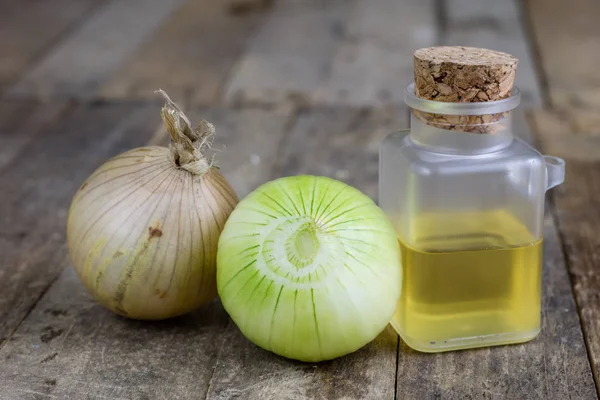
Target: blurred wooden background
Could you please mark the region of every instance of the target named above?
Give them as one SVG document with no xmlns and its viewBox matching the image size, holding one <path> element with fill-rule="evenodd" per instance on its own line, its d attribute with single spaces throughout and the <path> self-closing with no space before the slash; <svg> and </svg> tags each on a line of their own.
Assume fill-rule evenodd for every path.
<svg viewBox="0 0 600 400">
<path fill-rule="evenodd" d="M 597 399 L 600 362 L 600 138 L 600 0 L 591 0 L 173 0 L 0 0 L 0 399 L 574 399 Z M 69 264 L 65 247 L 65 220 L 70 200 L 80 183 L 108 157 L 144 143 L 166 144 L 167 138 L 159 117 L 160 99 L 153 91 L 161 87 L 189 111 L 193 122 L 205 117 L 217 126 L 220 166 L 241 197 L 270 178 L 301 173 L 328 175 L 347 182 L 376 198 L 379 141 L 389 132 L 408 127 L 408 108 L 402 103 L 404 87 L 412 81 L 412 52 L 419 47 L 456 44 L 491 48 L 511 53 L 520 58 L 517 83 L 523 94 L 523 107 L 514 114 L 517 131 L 544 152 L 567 159 L 567 182 L 552 192 L 546 219 L 543 316 L 543 333 L 528 344 L 433 355 L 417 353 L 408 349 L 389 328 L 372 343 L 352 355 L 317 365 L 289 361 L 260 350 L 243 338 L 217 301 L 191 315 L 160 323 L 142 323 L 119 318 L 91 301 Z"/>
</svg>

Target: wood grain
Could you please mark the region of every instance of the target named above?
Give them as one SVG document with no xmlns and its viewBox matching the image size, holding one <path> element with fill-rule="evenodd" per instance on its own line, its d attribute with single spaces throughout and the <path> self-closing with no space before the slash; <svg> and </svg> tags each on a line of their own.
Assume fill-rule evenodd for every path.
<svg viewBox="0 0 600 400">
<path fill-rule="evenodd" d="M 532 113 L 536 136 L 540 141 L 543 151 L 564 158 L 566 162 L 566 172 L 565 183 L 555 189 L 553 194 L 554 202 L 553 211 L 557 219 L 567 259 L 571 279 L 580 313 L 597 386 L 600 379 L 600 276 L 598 272 L 600 240 L 597 231 L 600 224 L 600 180 L 600 137 L 596 134 L 575 133 L 570 129 L 561 114 L 540 111 Z"/>
<path fill-rule="evenodd" d="M 376 200 L 377 196 L 378 165 L 379 145 L 388 134 L 396 130 L 409 128 L 407 108 L 387 107 L 373 109 L 363 108 L 318 107 L 301 110 L 295 125 L 280 155 L 280 162 L 273 174 L 273 178 L 293 174 L 307 174 L 328 176 L 350 184 Z"/>
<path fill-rule="evenodd" d="M 597 19 L 600 14 L 600 3 L 595 0 L 574 0 L 570 1 L 554 0 L 527 0 L 528 14 L 534 38 L 540 57 L 542 71 L 544 72 L 550 98 L 553 105 L 560 108 L 587 108 L 596 109 L 600 108 L 600 75 L 597 71 L 597 67 L 600 63 L 600 26 Z"/>
<path fill-rule="evenodd" d="M 218 103 L 221 90 L 235 63 L 245 49 L 246 43 L 258 24 L 264 19 L 265 15 L 258 13 L 238 15 L 232 15 L 229 9 L 221 2 L 210 0 L 189 0 L 171 15 L 148 42 L 130 56 L 127 61 L 101 91 L 101 96 L 112 99 L 117 98 L 155 99 L 154 91 L 159 87 L 167 91 L 172 97 L 181 99 L 192 105 L 211 105 Z"/>
<path fill-rule="evenodd" d="M 59 101 L 46 104 L 41 104 L 34 101 L 0 101 L 0 172 L 14 162 L 17 157 L 27 157 L 28 147 L 33 140 L 56 120 L 65 112 L 69 105 L 65 102 Z"/>
<path fill-rule="evenodd" d="M 54 160 L 55 167 L 48 167 L 42 172 L 25 169 L 25 176 L 41 174 L 30 186 L 37 188 L 35 192 L 0 201 L 1 208 L 20 200 L 34 201 L 28 213 L 12 216 L 2 212 L 3 226 L 14 226 L 17 218 L 39 219 L 30 223 L 35 233 L 43 238 L 21 237 L 12 231 L 0 236 L 0 264 L 9 266 L 0 270 L 0 289 L 10 302 L 0 303 L 2 337 L 5 342 L 0 352 L 0 399 L 31 397 L 105 399 L 147 399 L 151 398 L 190 399 L 204 398 L 217 356 L 223 343 L 223 333 L 228 323 L 227 315 L 217 300 L 197 312 L 181 318 L 157 323 L 132 321 L 116 316 L 92 301 L 66 258 L 63 233 L 68 200 L 76 188 L 90 172 L 89 166 L 98 163 L 116 148 L 133 147 L 149 139 L 158 123 L 160 106 L 150 105 L 140 109 L 121 106 L 103 106 L 104 111 L 82 109 L 59 124 L 34 153 L 47 149 L 36 168 L 43 170 L 46 159 Z M 290 116 L 261 110 L 201 109 L 188 114 L 197 123 L 202 116 L 217 126 L 215 149 L 223 150 L 216 155 L 224 174 L 241 196 L 268 179 Z M 34 303 L 54 276 L 67 267 L 33 308 Z M 11 337 L 10 334 L 31 308 L 30 312 Z M 132 118 L 123 118 L 135 111 Z M 87 121 L 95 121 L 91 128 Z"/>
<path fill-rule="evenodd" d="M 183 0 L 164 1 L 160 0 L 129 0 L 108 2 L 84 24 L 43 58 L 14 85 L 8 91 L 9 95 L 22 96 L 30 95 L 44 97 L 58 96 L 65 97 L 91 98 L 106 80 L 111 77 L 122 63 L 161 23 Z"/>
<path fill-rule="evenodd" d="M 596 271 L 598 263 L 596 255 L 599 244 L 596 228 L 600 222 L 597 211 L 600 204 L 598 198 L 599 189 L 597 176 L 600 171 L 600 135 L 598 111 L 600 107 L 600 80 L 596 67 L 600 62 L 600 28 L 597 23 L 597 16 L 600 12 L 600 3 L 590 0 L 575 0 L 570 2 L 527 0 L 529 18 L 545 75 L 549 97 L 554 110 L 536 110 L 531 116 L 538 139 L 544 152 L 564 158 L 566 162 L 566 182 L 554 190 L 553 212 L 557 218 L 580 315 L 597 388 L 600 390 L 600 303 L 600 279 Z M 559 25 L 566 29 L 556 29 Z"/>
<path fill-rule="evenodd" d="M 225 0 L 223 3 L 227 11 L 232 14 L 236 15 L 240 15 L 255 12 L 263 11 L 267 9 L 272 6 L 274 0 Z"/>
<path fill-rule="evenodd" d="M 319 88 L 326 75 L 343 33 L 342 27 L 349 14 L 354 1 L 335 0 L 326 2 L 314 0 L 303 1 L 289 0 L 280 0 L 275 3 L 267 19 L 249 44 L 248 51 L 243 55 L 225 89 L 225 100 L 229 103 L 246 103 L 275 104 L 288 101 L 303 104 L 310 102 L 312 94 Z"/>
<path fill-rule="evenodd" d="M 244 338 L 235 325 L 231 322 L 226 332 L 221 352 L 206 399 L 283 400 L 374 399 L 394 399 L 394 379 L 398 338 L 394 331 L 389 327 L 371 343 L 353 354 L 336 360 L 312 364 L 288 360 L 258 348 Z"/>
<path fill-rule="evenodd" d="M 229 319 L 216 299 L 196 313 L 168 321 L 151 323 L 129 320 L 115 315 L 92 300 L 72 268 L 67 268 L 0 353 L 0 388 L 0 399 L 41 398 L 84 399 L 202 399 L 222 341 L 221 337 Z"/>
<path fill-rule="evenodd" d="M 328 73 L 314 94 L 315 102 L 331 105 L 337 104 L 355 106 L 379 106 L 389 104 L 403 104 L 404 90 L 413 80 L 413 53 L 416 49 L 436 45 L 440 29 L 435 20 L 435 1 L 431 0 L 358 0 L 352 9 L 349 17 L 341 29 L 341 40 L 333 59 Z"/>
<path fill-rule="evenodd" d="M 542 102 L 542 97 L 538 79 L 535 68 L 533 53 L 527 40 L 526 32 L 521 23 L 521 3 L 517 0 L 498 1 L 492 0 L 445 0 L 445 20 L 444 27 L 445 32 L 441 35 L 442 45 L 455 45 L 479 47 L 506 52 L 513 55 L 519 59 L 515 85 L 520 89 L 522 97 L 522 105 L 526 107 L 540 106 Z"/>
<path fill-rule="evenodd" d="M 398 337 L 389 326 L 376 340 L 355 353 L 332 361 L 315 364 L 297 362 L 285 359 L 258 348 L 246 340 L 232 322 L 226 331 L 222 351 L 213 376 L 207 398 L 212 399 L 336 399 L 394 399 L 394 386 Z M 371 110 L 329 109 L 304 109 L 299 115 L 280 153 L 280 158 L 272 177 L 300 174 L 326 175 L 352 184 L 371 196 L 375 197 L 378 166 L 377 156 L 379 142 L 387 133 L 407 126 L 406 111 L 394 109 Z"/>
<path fill-rule="evenodd" d="M 0 88 L 10 83 L 26 70 L 39 57 L 50 50 L 52 46 L 101 4 L 101 0 L 59 0 L 51 1 L 22 0 L 17 2 L 6 1 L 2 3 L 0 10 L 0 69 Z M 35 28 L 35 33 L 31 32 Z"/>
<path fill-rule="evenodd" d="M 540 335 L 530 342 L 523 344 L 437 354 L 427 354 L 415 352 L 402 343 L 399 355 L 397 387 L 398 399 L 541 399 L 549 400 L 580 399 L 597 399 L 584 339 L 562 250 L 562 244 L 550 211 L 544 221 L 544 249 L 542 317 L 542 326 Z M 516 110 L 514 114 L 514 129 L 517 135 L 529 142 L 534 140 L 523 111 Z"/>
<path fill-rule="evenodd" d="M 129 106 L 92 105 L 76 107 L 44 129 L 45 131 L 20 150 L 20 156 L 13 158 L 0 176 L 1 194 L 0 201 L 0 280 L 0 338 L 6 340 L 56 277 L 64 265 L 65 251 L 65 221 L 71 197 L 83 180 L 88 175 L 108 157 L 131 147 L 142 144 L 150 131 L 147 124 L 158 123 L 159 117 L 155 106 L 152 110 L 146 107 L 136 108 Z M 12 128 L 27 135 L 29 129 L 35 130 L 35 124 L 25 119 Z M 39 110 L 27 110 L 33 116 L 33 122 L 52 111 L 51 107 L 41 106 Z M 14 135 L 13 131 L 0 133 L 2 140 L 10 140 Z"/>
<path fill-rule="evenodd" d="M 600 160 L 600 126 L 595 128 L 595 130 L 586 130 L 585 118 L 582 118 L 583 110 L 575 109 L 562 109 L 560 110 L 531 110 L 531 117 L 535 125 L 536 139 L 539 143 L 541 147 L 547 154 L 561 157 L 570 162 L 573 161 L 592 164 Z M 569 173 L 569 167 L 567 167 L 567 173 Z"/>
</svg>

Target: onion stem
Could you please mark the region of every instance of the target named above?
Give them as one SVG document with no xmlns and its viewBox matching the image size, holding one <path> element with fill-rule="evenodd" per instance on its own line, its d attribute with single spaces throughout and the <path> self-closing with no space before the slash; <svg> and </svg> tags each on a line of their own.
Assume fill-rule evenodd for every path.
<svg viewBox="0 0 600 400">
<path fill-rule="evenodd" d="M 166 126 L 171 138 L 170 149 L 175 165 L 195 175 L 203 175 L 213 166 L 212 157 L 210 160 L 205 156 L 204 152 L 212 147 L 212 142 L 215 131 L 214 125 L 203 119 L 196 128 L 192 128 L 190 121 L 178 105 L 172 101 L 165 91 L 160 89 L 155 92 L 162 95 L 165 100 L 165 103 L 161 110 L 161 116 Z"/>
</svg>

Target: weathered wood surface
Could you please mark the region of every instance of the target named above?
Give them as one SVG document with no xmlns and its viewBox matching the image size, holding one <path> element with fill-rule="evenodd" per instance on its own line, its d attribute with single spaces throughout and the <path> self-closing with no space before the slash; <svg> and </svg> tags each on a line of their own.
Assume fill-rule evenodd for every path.
<svg viewBox="0 0 600 400">
<path fill-rule="evenodd" d="M 175 11 L 148 41 L 138 50 L 128 57 L 127 61 L 101 91 L 101 96 L 108 98 L 123 98 L 146 99 L 155 97 L 154 91 L 159 87 L 165 90 L 174 98 L 185 100 L 192 105 L 211 105 L 219 102 L 225 81 L 230 75 L 233 67 L 245 49 L 248 39 L 265 16 L 260 13 L 254 13 L 238 15 L 234 13 L 220 1 L 208 0 L 189 0 Z"/>
<path fill-rule="evenodd" d="M 285 359 L 259 349 L 243 337 L 235 325 L 231 322 L 224 335 L 223 345 L 206 399 L 290 400 L 365 399 L 393 399 L 398 337 L 390 326 L 371 343 L 351 355 L 335 360 L 315 364 L 303 363 Z"/>
<path fill-rule="evenodd" d="M 21 0 L 19 1 L 3 1 L 0 8 L 0 89 L 15 79 L 26 70 L 39 57 L 50 51 L 53 45 L 69 32 L 81 20 L 101 4 L 101 0 L 61 0 L 51 1 Z"/>
<path fill-rule="evenodd" d="M 231 103 L 248 103 L 271 104 L 287 101 L 298 104 L 315 104 L 361 106 L 377 106 L 402 103 L 404 89 L 412 79 L 412 53 L 416 48 L 434 45 L 438 36 L 434 21 L 434 5 L 432 0 L 412 0 L 399 2 L 395 0 L 335 0 L 330 2 L 281 0 L 276 5 L 258 34 L 253 38 L 248 51 L 240 61 L 235 74 L 227 85 L 226 100 Z"/>
<path fill-rule="evenodd" d="M 220 2 L 206 0 L 142 1 L 0 1 L 0 89 L 11 101 L 0 101 L 0 399 L 86 398 L 91 399 L 205 398 L 216 399 L 383 399 L 598 399 L 592 377 L 599 381 L 600 353 L 600 280 L 596 271 L 598 188 L 600 141 L 600 106 L 598 1 L 526 0 L 524 15 L 518 1 L 464 0 L 275 0 L 240 0 Z M 433 355 L 410 352 L 389 327 L 372 343 L 352 355 L 326 363 L 308 364 L 286 360 L 257 348 L 243 337 L 217 301 L 188 316 L 160 323 L 134 322 L 115 316 L 92 301 L 67 261 L 63 228 L 70 199 L 80 182 L 108 156 L 149 141 L 165 144 L 167 136 L 159 127 L 157 88 L 161 87 L 190 109 L 193 122 L 203 117 L 217 124 L 217 161 L 241 197 L 269 178 L 302 173 L 326 175 L 345 181 L 376 198 L 378 144 L 387 132 L 408 126 L 402 99 L 404 87 L 412 80 L 412 50 L 436 44 L 462 44 L 508 51 L 522 59 L 517 79 L 527 106 L 540 106 L 542 81 L 555 111 L 536 111 L 532 117 L 543 151 L 567 159 L 567 182 L 555 191 L 550 217 L 545 220 L 544 318 L 541 336 L 528 344 Z M 87 104 L 56 100 L 63 97 L 98 100 Z M 518 130 L 528 135 L 522 113 L 516 115 Z M 540 56 L 541 76 L 534 71 L 533 51 Z M 41 97 L 50 99 L 46 104 L 30 100 Z M 529 32 L 536 42 L 526 41 Z"/>
<path fill-rule="evenodd" d="M 203 399 L 214 363 L 221 347 L 223 332 L 228 322 L 228 317 L 217 300 L 195 313 L 168 322 L 148 323 L 129 320 L 115 315 L 92 300 L 81 283 L 72 267 L 65 270 L 0 352 L 0 400 L 57 398 L 62 399 Z"/>
<path fill-rule="evenodd" d="M 440 27 L 435 22 L 435 10 L 436 2 L 432 0 L 357 0 L 347 20 L 340 28 L 341 39 L 328 71 L 319 87 L 313 95 L 315 103 L 348 105 L 355 106 L 377 106 L 393 104 L 403 104 L 404 90 L 413 79 L 413 53 L 415 49 L 437 45 Z"/>
<path fill-rule="evenodd" d="M 378 159 L 379 145 L 386 135 L 393 131 L 408 128 L 408 109 L 389 107 L 378 109 L 360 109 L 331 107 L 317 108 L 300 110 L 297 121 L 280 153 L 280 162 L 278 169 L 274 171 L 273 179 L 283 175 L 300 174 L 324 175 L 343 181 L 357 188 L 372 198 L 377 200 Z"/>
<path fill-rule="evenodd" d="M 340 42 L 344 24 L 350 13 L 351 7 L 355 0 L 334 0 L 329 2 L 285 0 L 276 1 L 267 19 L 248 45 L 248 50 L 241 58 L 226 88 L 225 98 L 228 103 L 248 103 L 273 104 L 285 101 L 304 103 L 309 101 L 312 94 L 319 88 L 330 66 L 332 57 Z"/>
<path fill-rule="evenodd" d="M 24 96 L 36 95 L 44 97 L 61 96 L 90 98 L 97 93 L 101 86 L 117 69 L 123 62 L 161 23 L 164 17 L 174 10 L 183 0 L 129 0 L 127 1 L 109 1 L 71 35 L 63 41 L 8 90 L 11 95 Z"/>
<path fill-rule="evenodd" d="M 49 126 L 68 108 L 67 104 L 61 101 L 45 104 L 27 100 L 28 101 L 0 101 L 0 172 L 7 167 L 18 157 L 27 157 L 27 147 L 36 137 L 42 131 Z"/>
<path fill-rule="evenodd" d="M 230 13 L 236 15 L 240 15 L 258 11 L 263 11 L 269 9 L 273 4 L 275 0 L 226 0 L 221 3 L 225 10 Z"/>
<path fill-rule="evenodd" d="M 144 137 L 150 126 L 159 122 L 155 111 L 151 116 L 148 107 L 135 108 L 125 105 L 76 106 L 67 111 L 62 111 L 62 117 L 51 113 L 53 109 L 46 105 L 39 104 L 25 109 L 30 118 L 19 119 L 8 131 L 0 131 L 1 141 L 9 142 L 16 132 L 22 133 L 31 143 L 15 143 L 0 150 L 9 162 L 0 172 L 0 186 L 2 193 L 0 200 L 0 292 L 0 342 L 6 341 L 65 265 L 65 221 L 71 197 L 83 180 L 88 175 L 108 157 L 144 142 Z M 56 118 L 45 127 L 40 120 Z"/>
<path fill-rule="evenodd" d="M 566 162 L 566 176 L 565 183 L 553 191 L 553 211 L 558 222 L 566 258 L 597 387 L 600 391 L 600 278 L 598 271 L 597 249 L 600 245 L 596 232 L 600 223 L 597 211 L 600 206 L 598 179 L 600 167 L 600 80 L 596 66 L 600 64 L 600 27 L 597 22 L 600 11 L 600 2 L 589 0 L 574 0 L 569 2 L 528 0 L 527 4 L 532 30 L 541 60 L 541 68 L 547 88 L 548 98 L 553 109 L 533 112 L 531 118 L 541 147 L 545 153 L 564 158 Z"/>
<path fill-rule="evenodd" d="M 558 112 L 540 111 L 531 114 L 541 147 L 545 153 L 564 158 L 566 162 L 566 174 L 565 183 L 554 190 L 554 199 L 553 208 L 561 233 L 568 266 L 586 338 L 595 378 L 599 383 L 600 373 L 600 279 L 598 252 L 600 241 L 597 231 L 600 226 L 600 179 L 600 131 L 590 132 L 578 132 L 564 115 Z"/>
<path fill-rule="evenodd" d="M 41 226 L 45 241 L 21 240 L 22 245 L 12 250 L 2 264 L 8 266 L 7 276 L 17 281 L 18 287 L 6 280 L 1 289 L 13 297 L 12 304 L 0 304 L 0 311 L 10 311 L 8 318 L 1 318 L 5 342 L 0 351 L 0 399 L 13 399 L 39 396 L 52 398 L 87 399 L 142 399 L 155 398 L 188 399 L 204 398 L 215 363 L 224 339 L 223 333 L 228 323 L 228 317 L 218 301 L 189 316 L 159 323 L 137 322 L 118 317 L 92 301 L 66 258 L 64 243 L 64 222 L 70 197 L 89 173 L 91 165 L 98 164 L 112 152 L 142 144 L 152 136 L 159 119 L 159 106 L 107 106 L 84 108 L 57 125 L 32 151 L 32 156 L 42 157 L 35 171 L 30 168 L 24 171 L 26 178 L 34 172 L 43 175 L 30 184 L 37 188 L 50 185 L 49 179 L 61 184 L 56 193 L 27 193 L 27 198 L 37 196 L 27 215 L 1 215 L 17 219 L 42 215 L 42 204 L 54 211 Z M 217 110 L 190 112 L 191 119 L 207 118 L 218 127 L 216 149 L 226 145 L 227 150 L 217 154 L 223 173 L 242 196 L 266 180 L 271 171 L 290 116 L 258 110 Z M 94 129 L 86 128 L 84 136 L 78 129 L 90 120 L 95 122 Z M 67 267 L 33 308 L 35 302 L 56 276 Z M 49 168 L 44 163 L 49 158 L 63 169 Z M 25 243 L 42 248 L 31 254 Z M 260 148 L 252 146 L 252 142 L 264 143 Z M 5 246 L 18 245 L 17 238 Z M 22 318 L 26 317 L 17 330 L 11 335 Z M 70 160 L 61 163 L 63 156 Z"/>
<path fill-rule="evenodd" d="M 535 69 L 532 45 L 527 41 L 526 30 L 521 23 L 521 2 L 517 0 L 506 0 L 502 1 L 490 0 L 445 0 L 444 12 L 445 20 L 441 36 L 441 45 L 457 45 L 488 48 L 509 53 L 517 57 L 519 61 L 515 84 L 520 89 L 522 96 L 522 106 L 527 107 L 539 107 L 542 103 L 542 97 L 537 75 Z"/>
<path fill-rule="evenodd" d="M 540 57 L 540 66 L 545 78 L 550 99 L 553 105 L 560 108 L 572 107 L 593 109 L 597 112 L 600 107 L 600 75 L 597 68 L 600 63 L 600 25 L 597 20 L 600 13 L 600 3 L 595 0 L 527 0 L 528 13 L 534 38 Z"/>
<path fill-rule="evenodd" d="M 225 334 L 224 342 L 207 397 L 209 399 L 228 399 L 235 398 L 252 400 L 267 399 L 394 399 L 394 388 L 398 335 L 389 327 L 374 341 L 355 353 L 332 361 L 315 364 L 297 362 L 285 359 L 260 349 L 245 339 L 234 324 L 230 323 Z M 388 132 L 407 126 L 406 111 L 394 109 L 374 110 L 328 109 L 302 109 L 279 154 L 279 160 L 271 178 L 296 174 L 310 174 L 331 176 L 351 184 L 375 198 L 378 163 L 378 144 Z"/>
</svg>

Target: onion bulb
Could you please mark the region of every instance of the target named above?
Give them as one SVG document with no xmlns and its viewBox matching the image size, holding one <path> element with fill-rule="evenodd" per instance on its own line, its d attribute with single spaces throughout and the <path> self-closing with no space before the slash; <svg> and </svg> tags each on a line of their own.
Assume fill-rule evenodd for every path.
<svg viewBox="0 0 600 400">
<path fill-rule="evenodd" d="M 94 172 L 81 186 L 75 195 L 70 208 L 67 226 L 67 239 L 70 256 L 78 274 L 89 291 L 97 301 L 117 313 L 130 318 L 156 320 L 177 316 L 192 311 L 216 296 L 216 262 L 218 239 L 226 220 L 238 201 L 234 191 L 204 153 L 209 149 L 214 131 L 213 125 L 203 120 L 197 128 L 193 128 L 184 113 L 161 91 L 166 100 L 161 114 L 171 138 L 170 148 L 156 146 L 137 148 L 112 158 Z"/>
<path fill-rule="evenodd" d="M 217 263 L 217 287 L 223 306 L 244 335 L 256 345 L 285 357 L 311 362 L 331 359 L 355 351 L 375 338 L 386 326 L 394 313 L 401 286 L 401 261 L 399 247 L 394 229 L 376 204 L 359 191 L 341 182 L 323 177 L 297 176 L 283 178 L 264 184 L 239 203 L 227 222 L 219 240 Z"/>
</svg>

